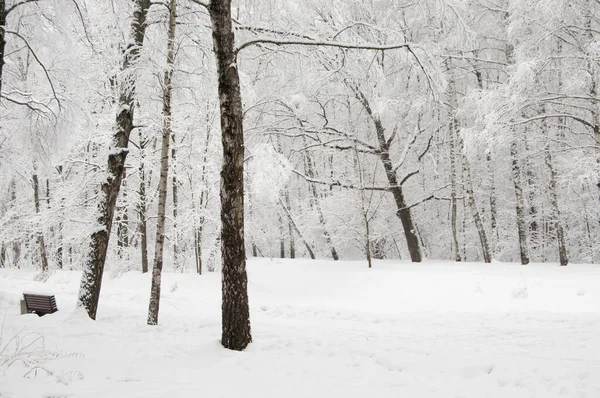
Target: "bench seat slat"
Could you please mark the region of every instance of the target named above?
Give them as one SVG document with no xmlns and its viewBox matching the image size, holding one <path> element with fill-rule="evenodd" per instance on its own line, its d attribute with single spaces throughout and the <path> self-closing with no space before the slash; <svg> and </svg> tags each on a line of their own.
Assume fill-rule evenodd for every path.
<svg viewBox="0 0 600 398">
<path fill-rule="evenodd" d="M 56 300 L 54 295 L 50 296 L 46 295 L 32 294 L 24 293 L 23 295 L 26 306 L 28 312 L 34 312 L 41 316 L 48 313 L 53 313 L 58 311 L 56 304 Z"/>
</svg>

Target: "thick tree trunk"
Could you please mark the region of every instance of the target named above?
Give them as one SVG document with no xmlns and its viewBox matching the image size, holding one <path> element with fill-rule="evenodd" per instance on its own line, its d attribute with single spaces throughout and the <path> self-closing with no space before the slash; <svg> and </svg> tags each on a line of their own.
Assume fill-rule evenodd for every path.
<svg viewBox="0 0 600 398">
<path fill-rule="evenodd" d="M 97 311 L 102 279 L 113 219 L 116 201 L 119 193 L 127 154 L 130 134 L 133 128 L 134 109 L 135 79 L 133 64 L 138 57 L 139 52 L 143 44 L 146 27 L 146 15 L 150 5 L 150 0 L 136 0 L 131 28 L 131 39 L 123 54 L 121 73 L 125 75 L 125 80 L 121 83 L 116 120 L 116 126 L 107 162 L 107 177 L 100 187 L 100 200 L 97 211 L 97 230 L 92 234 L 88 255 L 83 266 L 83 271 L 78 298 L 78 306 L 84 307 L 90 318 L 95 319 Z"/>
<path fill-rule="evenodd" d="M 47 272 L 49 268 L 45 243 L 43 234 L 40 230 L 37 234 L 37 238 L 40 252 L 40 256 L 41 268 L 42 272 Z M 34 173 L 32 177 L 33 181 L 34 195 L 34 203 L 36 215 L 40 213 L 39 183 L 38 176 L 34 166 Z"/>
<path fill-rule="evenodd" d="M 216 56 L 217 66 L 223 152 L 223 164 L 221 174 L 221 195 L 222 305 L 222 344 L 226 349 L 243 350 L 252 341 L 250 324 L 244 236 L 244 153 L 243 116 L 239 77 L 234 49 L 234 36 L 231 17 L 231 0 L 212 0 L 208 8 L 211 20 L 214 51 Z"/>
<path fill-rule="evenodd" d="M 175 54 L 174 49 L 176 22 L 176 0 L 170 0 L 169 5 L 169 20 L 166 69 L 164 73 L 163 116 L 163 128 L 161 154 L 161 164 L 158 190 L 159 190 L 157 225 L 155 248 L 153 267 L 150 299 L 149 304 L 148 317 L 147 321 L 148 325 L 157 325 L 160 304 L 161 284 L 161 277 L 163 265 L 165 232 L 167 192 L 168 184 L 169 160 L 169 146 L 172 138 L 172 108 L 171 104 L 172 94 L 172 78 Z"/>
<path fill-rule="evenodd" d="M 525 265 L 529 263 L 529 252 L 527 238 L 525 201 L 522 187 L 521 172 L 518 157 L 517 158 L 518 152 L 517 142 L 513 141 L 510 148 L 512 163 L 512 177 L 515 191 L 516 201 L 516 206 L 517 226 L 519 243 L 521 264 Z"/>
</svg>

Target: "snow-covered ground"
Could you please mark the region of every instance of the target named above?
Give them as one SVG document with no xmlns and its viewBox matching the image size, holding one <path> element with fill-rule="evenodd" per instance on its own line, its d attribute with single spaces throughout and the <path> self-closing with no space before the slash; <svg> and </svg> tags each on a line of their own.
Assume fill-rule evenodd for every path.
<svg viewBox="0 0 600 398">
<path fill-rule="evenodd" d="M 342 262 L 262 259 L 249 261 L 249 280 L 253 342 L 244 353 L 225 350 L 220 345 L 220 275 L 164 274 L 159 327 L 145 326 L 150 286 L 150 276 L 131 272 L 112 278 L 106 274 L 96 323 L 74 309 L 80 273 L 67 271 L 55 272 L 41 288 L 55 294 L 60 312 L 39 318 L 35 315 L 19 315 L 19 300 L 23 291 L 39 290 L 42 284 L 33 281 L 33 271 L 0 270 L 0 397 L 125 397 L 144 397 L 368 398 L 375 397 L 438 398 L 600 397 L 600 266 L 572 265 L 562 268 L 555 265 L 478 264 L 377 262 L 369 271 L 364 262 Z"/>
</svg>

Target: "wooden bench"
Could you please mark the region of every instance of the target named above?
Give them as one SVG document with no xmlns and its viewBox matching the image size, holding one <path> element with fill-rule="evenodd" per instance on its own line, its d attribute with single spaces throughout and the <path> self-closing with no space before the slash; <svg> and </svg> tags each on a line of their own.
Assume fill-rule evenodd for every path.
<svg viewBox="0 0 600 398">
<path fill-rule="evenodd" d="M 46 314 L 50 314 L 58 311 L 54 295 L 44 295 L 24 293 L 23 294 L 25 304 L 25 308 L 27 313 L 35 313 L 40 317 Z"/>
</svg>

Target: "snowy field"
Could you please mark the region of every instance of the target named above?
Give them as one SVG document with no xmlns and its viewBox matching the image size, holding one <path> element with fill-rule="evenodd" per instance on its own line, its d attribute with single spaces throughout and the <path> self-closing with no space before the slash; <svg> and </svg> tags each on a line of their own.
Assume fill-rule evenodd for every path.
<svg viewBox="0 0 600 398">
<path fill-rule="evenodd" d="M 364 263 L 293 260 L 249 260 L 249 281 L 253 342 L 245 352 L 231 352 L 220 347 L 220 275 L 164 274 L 159 327 L 145 326 L 151 276 L 131 272 L 116 277 L 106 274 L 96 323 L 74 311 L 80 272 L 56 271 L 44 285 L 33 281 L 33 271 L 0 270 L 0 398 L 27 397 L 125 397 L 145 397 L 367 398 L 388 397 L 419 398 L 488 398 L 552 397 L 600 398 L 600 266 L 573 265 L 563 268 L 553 265 L 479 264 L 376 262 L 370 271 Z M 35 315 L 18 315 L 21 292 L 40 288 L 55 294 L 60 312 L 40 318 Z"/>
</svg>

